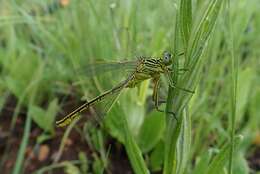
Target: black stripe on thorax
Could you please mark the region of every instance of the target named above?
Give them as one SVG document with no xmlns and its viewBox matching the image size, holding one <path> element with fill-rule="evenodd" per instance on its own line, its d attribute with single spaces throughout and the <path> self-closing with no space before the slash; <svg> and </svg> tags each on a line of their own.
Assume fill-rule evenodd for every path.
<svg viewBox="0 0 260 174">
<path fill-rule="evenodd" d="M 154 64 L 158 63 L 157 59 L 153 58 L 149 58 L 151 59 L 146 59 L 146 61 L 152 63 L 156 63 Z"/>
<path fill-rule="evenodd" d="M 147 59 L 144 63 L 145 66 L 152 68 L 156 68 L 160 67 L 159 61 L 158 63 L 157 60 Z"/>
</svg>

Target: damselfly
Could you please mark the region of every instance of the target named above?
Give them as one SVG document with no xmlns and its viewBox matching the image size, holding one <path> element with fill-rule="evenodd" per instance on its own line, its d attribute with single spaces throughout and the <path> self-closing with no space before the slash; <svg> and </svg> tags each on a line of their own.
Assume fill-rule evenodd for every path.
<svg viewBox="0 0 260 174">
<path fill-rule="evenodd" d="M 173 56 L 168 52 L 164 52 L 162 56 L 158 58 L 154 57 L 142 57 L 134 61 L 128 61 L 124 62 L 112 63 L 103 64 L 100 66 L 95 66 L 100 68 L 104 71 L 114 70 L 116 68 L 122 68 L 130 66 L 133 68 L 133 71 L 129 74 L 127 78 L 111 89 L 96 97 L 88 102 L 85 103 L 70 113 L 62 119 L 57 121 L 56 124 L 59 128 L 67 125 L 71 123 L 74 119 L 78 117 L 81 112 L 96 104 L 100 102 L 109 96 L 120 93 L 123 89 L 128 88 L 133 88 L 145 80 L 152 79 L 154 83 L 152 99 L 155 105 L 155 107 L 158 111 L 163 112 L 163 111 L 159 109 L 159 100 L 158 93 L 159 85 L 161 74 L 165 74 L 169 82 L 170 86 L 179 89 L 183 90 L 187 92 L 193 93 L 193 91 L 181 88 L 176 86 L 170 76 L 170 72 L 172 71 L 169 66 L 173 63 Z M 90 67 L 89 70 L 95 73 L 95 69 Z"/>
</svg>

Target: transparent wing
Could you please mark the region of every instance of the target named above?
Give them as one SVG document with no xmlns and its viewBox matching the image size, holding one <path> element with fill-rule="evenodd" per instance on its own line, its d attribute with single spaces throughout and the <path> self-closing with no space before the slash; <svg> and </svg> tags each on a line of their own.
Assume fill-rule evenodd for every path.
<svg viewBox="0 0 260 174">
<path fill-rule="evenodd" d="M 101 105 L 100 110 L 102 115 L 106 114 L 111 108 L 115 102 L 121 92 L 126 86 L 130 80 L 132 80 L 134 76 L 132 75 L 127 78 L 127 79 L 123 81 L 113 88 L 112 89 L 105 92 L 99 96 L 88 102 L 86 102 L 79 107 L 74 110 L 66 116 L 63 118 L 55 122 L 58 127 L 62 127 L 66 126 L 71 123 L 74 119 L 79 118 L 81 113 L 89 108 L 94 105 Z M 106 103 L 102 105 L 101 106 L 102 103 Z M 103 101 L 108 101 L 108 103 L 106 102 Z M 102 119 L 98 119 L 96 120 L 100 120 Z"/>
<path fill-rule="evenodd" d="M 94 116 L 95 121 L 97 121 L 97 123 L 101 125 L 102 123 L 103 118 L 108 114 L 111 109 L 117 101 L 120 95 L 124 89 L 123 89 L 119 91 L 118 91 L 107 97 L 106 98 L 106 99 L 96 105 L 96 115 Z"/>
<path fill-rule="evenodd" d="M 96 103 L 96 108 L 97 114 L 95 120 L 99 122 L 100 123 L 102 122 L 103 118 L 111 109 L 117 101 L 123 91 L 124 91 L 125 87 L 128 83 L 133 77 L 132 73 L 127 79 L 120 84 L 119 85 L 121 86 L 120 90 L 114 91 L 116 92 L 111 93 L 107 96 L 105 97 L 103 101 L 102 101 L 97 104 Z"/>
<path fill-rule="evenodd" d="M 101 75 L 107 72 L 117 71 L 121 70 L 122 71 L 126 71 L 130 72 L 134 71 L 137 65 L 138 61 L 136 59 L 135 61 L 131 61 L 115 62 L 98 62 L 93 64 L 89 64 L 85 66 L 82 68 L 76 70 L 75 69 L 76 73 L 83 74 L 88 77 L 92 77 L 94 76 Z"/>
</svg>

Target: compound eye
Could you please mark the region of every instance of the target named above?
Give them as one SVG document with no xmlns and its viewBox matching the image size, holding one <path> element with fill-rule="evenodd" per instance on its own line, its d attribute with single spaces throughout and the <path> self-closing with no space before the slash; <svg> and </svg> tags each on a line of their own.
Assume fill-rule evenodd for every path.
<svg viewBox="0 0 260 174">
<path fill-rule="evenodd" d="M 164 52 L 164 57 L 163 57 L 165 64 L 170 64 L 171 62 L 171 54 L 168 52 Z"/>
</svg>

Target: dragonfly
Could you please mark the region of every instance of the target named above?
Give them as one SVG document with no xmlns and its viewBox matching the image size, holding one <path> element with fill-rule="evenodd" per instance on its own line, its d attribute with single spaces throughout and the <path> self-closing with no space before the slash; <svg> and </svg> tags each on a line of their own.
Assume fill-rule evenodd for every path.
<svg viewBox="0 0 260 174">
<path fill-rule="evenodd" d="M 161 57 L 141 57 L 136 60 L 132 61 L 119 62 L 115 63 L 100 64 L 99 66 L 93 66 L 88 69 L 92 72 L 97 72 L 111 71 L 120 68 L 132 67 L 133 71 L 128 75 L 126 79 L 122 81 L 111 89 L 105 92 L 80 106 L 60 120 L 56 121 L 57 127 L 63 127 L 68 125 L 74 120 L 78 118 L 81 113 L 91 107 L 104 100 L 109 96 L 120 93 L 123 89 L 128 88 L 133 88 L 142 82 L 151 78 L 154 83 L 153 90 L 152 99 L 154 103 L 156 110 L 160 112 L 165 112 L 159 108 L 159 104 L 160 105 L 158 92 L 159 90 L 160 79 L 162 74 L 166 75 L 167 78 L 171 87 L 186 91 L 186 92 L 193 93 L 195 92 L 193 91 L 176 86 L 173 81 L 170 75 L 172 71 L 170 67 L 173 63 L 173 56 L 170 52 L 164 51 Z M 185 71 L 188 69 L 179 69 Z M 94 70 L 99 68 L 99 70 Z M 173 114 L 175 113 L 170 113 Z"/>
</svg>

